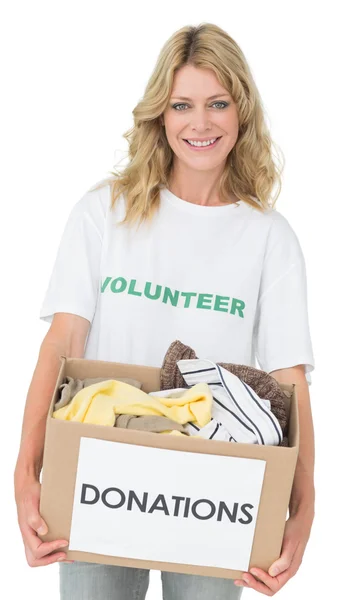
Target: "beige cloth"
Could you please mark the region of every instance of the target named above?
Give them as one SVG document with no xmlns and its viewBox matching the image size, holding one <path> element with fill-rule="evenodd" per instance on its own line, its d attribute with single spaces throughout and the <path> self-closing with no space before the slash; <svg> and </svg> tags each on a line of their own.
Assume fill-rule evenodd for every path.
<svg viewBox="0 0 340 600">
<path fill-rule="evenodd" d="M 164 416 L 150 415 L 135 416 L 127 414 L 121 414 L 116 417 L 114 427 L 159 433 L 166 431 L 173 430 L 179 431 L 182 433 L 186 434 L 184 426 Z"/>
</svg>

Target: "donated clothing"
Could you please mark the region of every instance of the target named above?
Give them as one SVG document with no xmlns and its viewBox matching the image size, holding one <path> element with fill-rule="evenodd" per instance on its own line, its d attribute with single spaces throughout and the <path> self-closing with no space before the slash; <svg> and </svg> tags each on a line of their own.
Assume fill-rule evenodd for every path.
<svg viewBox="0 0 340 600">
<path fill-rule="evenodd" d="M 218 362 L 217 364 L 236 376 L 245 384 L 250 385 L 250 390 L 255 392 L 259 398 L 264 398 L 270 401 L 270 409 L 277 419 L 279 423 L 284 436 L 280 445 L 284 446 L 288 446 L 288 417 L 285 404 L 285 391 L 281 389 L 279 382 L 273 377 L 267 373 L 253 367 L 229 363 Z M 192 360 L 198 358 L 194 350 L 177 339 L 169 347 L 164 358 L 160 374 L 161 390 L 177 388 L 182 388 L 188 385 L 178 366 L 181 360 Z"/>
<path fill-rule="evenodd" d="M 69 376 L 65 376 L 65 380 L 59 387 L 59 395 L 60 397 L 54 406 L 54 411 L 67 405 L 78 392 L 85 387 L 101 381 L 112 379 L 112 377 L 103 378 L 95 378 L 75 379 Z M 116 378 L 117 381 L 122 381 L 129 384 L 134 386 L 140 389 L 142 384 L 136 380 L 128 378 Z"/>
<path fill-rule="evenodd" d="M 186 432 L 184 426 L 166 417 L 153 415 L 137 416 L 122 414 L 116 417 L 115 423 L 115 427 L 129 429 L 159 433 L 173 431 L 177 431 L 185 434 Z"/>
<path fill-rule="evenodd" d="M 163 390 L 155 392 L 151 392 L 150 394 L 157 397 L 168 397 L 170 396 L 174 398 L 181 396 L 183 392 L 187 388 L 181 388 L 177 389 Z M 269 409 L 271 408 L 271 404 L 269 400 L 265 399 L 260 399 L 263 404 Z"/>
<path fill-rule="evenodd" d="M 206 428 L 200 428 L 195 424 L 188 424 L 186 429 L 191 436 L 196 432 L 205 437 L 241 443 L 247 443 L 273 445 L 280 445 L 284 439 L 279 422 L 271 411 L 264 406 L 261 400 L 249 386 L 232 373 L 208 360 L 202 359 L 193 360 L 180 360 L 177 365 L 187 385 L 194 386 L 203 382 L 208 384 L 213 396 L 212 414 L 213 420 Z"/>
<path fill-rule="evenodd" d="M 288 445 L 288 440 L 284 439 L 280 422 L 270 410 L 271 406 L 270 401 L 260 398 L 250 386 L 229 371 L 209 361 L 190 359 L 180 360 L 181 355 L 193 355 L 193 350 L 182 344 L 178 340 L 170 345 L 162 366 L 165 371 L 165 378 L 172 379 L 178 376 L 171 375 L 171 369 L 178 370 L 185 383 L 189 386 L 202 382 L 208 383 L 213 395 L 212 418 L 210 422 L 202 428 L 193 423 L 188 423 L 185 427 L 186 432 L 193 437 L 199 433 L 200 437 L 222 441 L 245 443 L 255 443 L 273 445 Z M 182 395 L 185 388 L 177 388 L 151 392 L 151 395 L 158 397 L 170 397 L 174 398 Z M 258 371 L 257 381 L 261 376 L 261 371 Z M 175 366 L 174 361 L 175 357 L 179 358 Z M 268 379 L 271 376 L 265 374 Z M 275 385 L 279 386 L 275 379 Z M 236 367 L 241 365 L 232 365 Z"/>
<path fill-rule="evenodd" d="M 174 430 L 170 431 L 163 431 L 159 433 L 163 434 L 178 435 L 188 437 L 188 435 L 187 433 L 183 433 L 177 430 Z M 199 437 L 198 435 L 197 437 Z"/>
<path fill-rule="evenodd" d="M 160 188 L 160 203 L 153 217 L 139 226 L 119 224 L 125 216 L 125 199 L 122 193 L 112 211 L 109 182 L 101 188 L 90 190 L 81 197 L 71 210 L 63 232 L 40 311 L 40 318 L 50 323 L 55 313 L 64 312 L 79 315 L 91 323 L 83 358 L 159 367 L 170 344 L 176 338 L 195 348 L 197 354 L 216 363 L 223 357 L 224 362 L 257 367 L 267 372 L 303 364 L 309 384 L 314 362 L 308 319 L 305 260 L 298 238 L 286 218 L 274 208 L 261 212 L 243 201 L 223 206 L 204 206 L 195 204 L 178 197 L 165 187 Z"/>
<path fill-rule="evenodd" d="M 182 424 L 193 421 L 201 428 L 210 421 L 211 417 L 212 396 L 208 384 L 201 383 L 186 390 L 180 398 L 154 398 L 145 392 L 130 385 L 116 380 L 110 380 L 97 383 L 80 390 L 66 406 L 53 412 L 53 417 L 58 419 L 103 425 L 114 425 L 117 414 L 146 415 L 162 415 Z"/>
</svg>

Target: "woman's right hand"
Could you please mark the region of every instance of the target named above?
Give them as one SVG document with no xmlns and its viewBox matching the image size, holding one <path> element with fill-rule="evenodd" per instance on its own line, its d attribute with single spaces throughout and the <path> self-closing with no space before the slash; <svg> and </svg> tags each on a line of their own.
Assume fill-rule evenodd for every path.
<svg viewBox="0 0 340 600">
<path fill-rule="evenodd" d="M 18 521 L 23 540 L 27 562 L 29 566 L 35 567 L 48 565 L 62 560 L 66 562 L 75 562 L 73 561 L 65 561 L 66 553 L 62 551 L 54 552 L 69 545 L 67 540 L 57 540 L 49 542 L 44 542 L 37 536 L 44 535 L 48 532 L 48 528 L 45 522 L 42 518 L 39 512 L 40 497 L 41 485 L 39 481 L 34 481 L 15 491 L 16 498 Z"/>
</svg>

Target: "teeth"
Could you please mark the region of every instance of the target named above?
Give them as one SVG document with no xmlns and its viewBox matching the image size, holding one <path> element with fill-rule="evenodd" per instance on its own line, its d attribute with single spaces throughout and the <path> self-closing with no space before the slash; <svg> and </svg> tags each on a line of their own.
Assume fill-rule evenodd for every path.
<svg viewBox="0 0 340 600">
<path fill-rule="evenodd" d="M 200 147 L 201 146 L 207 146 L 215 142 L 217 138 L 212 138 L 214 139 L 203 142 L 194 141 L 186 140 L 191 145 Z"/>
</svg>

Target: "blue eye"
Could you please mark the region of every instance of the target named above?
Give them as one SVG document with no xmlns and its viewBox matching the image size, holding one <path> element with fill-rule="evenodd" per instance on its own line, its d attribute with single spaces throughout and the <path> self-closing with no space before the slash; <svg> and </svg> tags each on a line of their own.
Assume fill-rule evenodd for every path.
<svg viewBox="0 0 340 600">
<path fill-rule="evenodd" d="M 218 101 L 213 104 L 220 104 L 224 105 L 222 107 L 222 109 L 227 107 L 228 105 L 229 107 L 229 103 L 224 102 L 220 101 Z"/>
<path fill-rule="evenodd" d="M 218 104 L 222 105 L 222 108 L 218 110 L 222 110 L 228 106 L 230 104 L 222 101 L 218 101 L 212 104 L 214 105 Z M 172 105 L 172 108 L 176 110 L 177 110 L 179 106 L 188 106 L 187 104 L 183 103 L 178 103 L 180 104 L 176 104 Z"/>
</svg>

